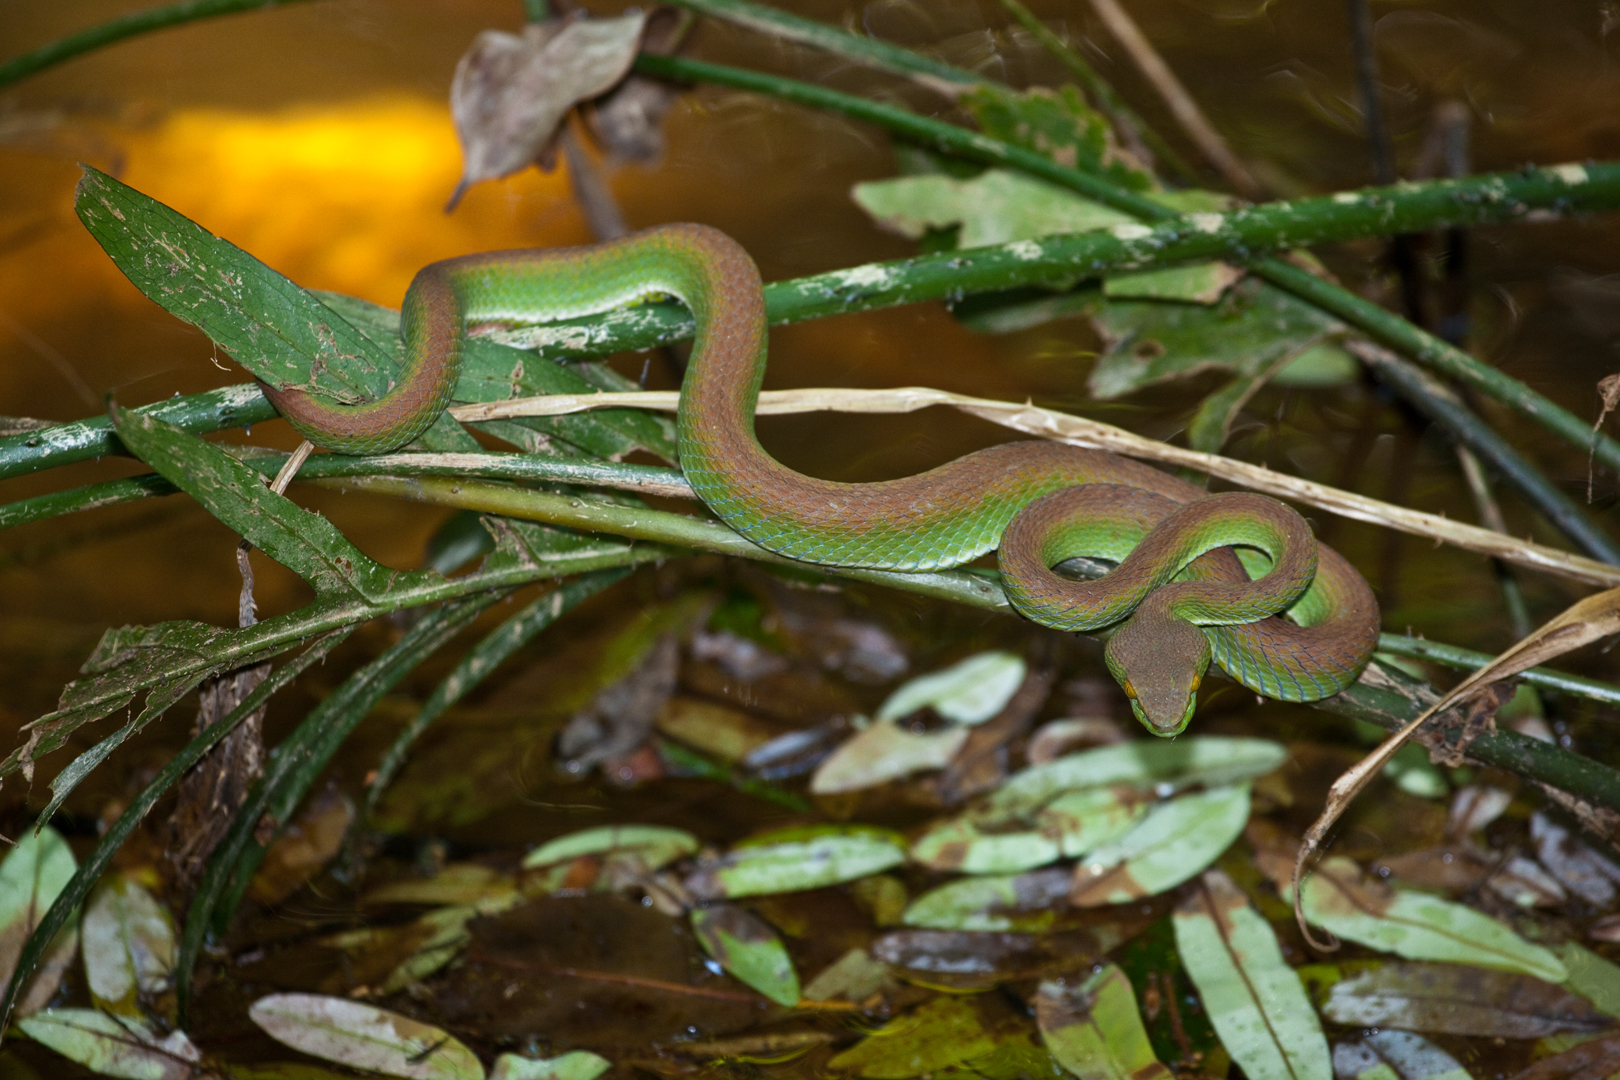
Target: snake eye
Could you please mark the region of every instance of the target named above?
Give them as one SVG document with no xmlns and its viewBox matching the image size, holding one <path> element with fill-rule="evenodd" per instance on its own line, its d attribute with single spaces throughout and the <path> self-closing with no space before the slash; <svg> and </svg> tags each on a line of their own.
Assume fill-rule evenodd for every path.
<svg viewBox="0 0 1620 1080">
<path fill-rule="evenodd" d="M 1134 700 L 1138 697 L 1133 685 L 1129 681 L 1125 681 L 1122 685 L 1123 690 L 1128 698 Z"/>
<path fill-rule="evenodd" d="M 1189 692 L 1196 693 L 1201 685 L 1202 675 L 1200 674 L 1194 676 Z"/>
</svg>

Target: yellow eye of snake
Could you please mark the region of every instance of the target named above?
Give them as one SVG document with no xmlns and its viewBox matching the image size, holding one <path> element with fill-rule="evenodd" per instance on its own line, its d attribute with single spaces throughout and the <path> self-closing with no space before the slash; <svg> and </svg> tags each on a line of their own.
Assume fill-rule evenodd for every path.
<svg viewBox="0 0 1620 1080">
<path fill-rule="evenodd" d="M 1128 681 L 1123 683 L 1123 689 L 1127 697 L 1133 700 L 1137 698 L 1137 694 L 1132 684 Z"/>
</svg>

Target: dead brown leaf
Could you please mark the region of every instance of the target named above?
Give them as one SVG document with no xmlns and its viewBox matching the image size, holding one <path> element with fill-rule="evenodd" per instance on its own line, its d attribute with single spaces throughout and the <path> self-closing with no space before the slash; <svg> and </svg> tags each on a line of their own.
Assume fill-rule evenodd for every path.
<svg viewBox="0 0 1620 1080">
<path fill-rule="evenodd" d="M 471 183 L 512 175 L 538 160 L 547 168 L 560 125 L 568 112 L 581 102 L 599 96 L 624 78 L 637 53 L 647 16 L 634 10 L 616 18 L 594 19 L 575 14 L 526 26 L 519 36 L 493 30 L 481 32 L 458 65 L 451 91 L 451 109 L 463 150 L 465 172 L 448 206 L 452 209 Z"/>
<path fill-rule="evenodd" d="M 1602 408 L 1592 427 L 1592 447 L 1589 451 L 1588 462 L 1588 479 L 1587 502 L 1591 504 L 1593 496 L 1593 462 L 1597 439 L 1602 425 L 1607 416 L 1620 405 L 1620 372 L 1605 377 L 1597 383 L 1596 388 L 1602 403 Z"/>
<path fill-rule="evenodd" d="M 1620 1071 L 1620 1034 L 1582 1043 L 1560 1054 L 1542 1060 L 1515 1075 L 1512 1080 L 1602 1080 Z"/>
<path fill-rule="evenodd" d="M 1329 830 L 1371 780 L 1379 775 L 1398 750 L 1425 722 L 1495 684 L 1598 639 L 1620 633 L 1620 588 L 1605 591 L 1583 599 L 1480 668 L 1337 779 L 1330 788 L 1323 811 L 1312 826 L 1298 852 L 1293 877 L 1296 921 L 1309 944 L 1326 952 L 1337 948 L 1337 941 L 1320 942 L 1304 922 L 1300 885 L 1308 861 L 1316 853 Z"/>
</svg>

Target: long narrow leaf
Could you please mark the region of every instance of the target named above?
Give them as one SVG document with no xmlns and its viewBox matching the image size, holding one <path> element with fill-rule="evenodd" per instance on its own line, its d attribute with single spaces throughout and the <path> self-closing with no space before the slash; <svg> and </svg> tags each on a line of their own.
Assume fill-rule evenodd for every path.
<svg viewBox="0 0 1620 1080">
<path fill-rule="evenodd" d="M 25 982 L 55 936 L 87 896 L 122 845 L 152 807 L 182 775 L 274 693 L 315 662 L 322 659 L 353 631 L 347 626 L 318 638 L 299 656 L 270 675 L 234 709 L 196 737 L 175 755 L 109 828 L 60 893 L 25 945 L 0 1005 L 0 1032 L 10 1017 Z"/>
<path fill-rule="evenodd" d="M 320 594 L 346 594 L 374 601 L 394 587 L 438 577 L 430 572 L 401 572 L 390 570 L 366 556 L 324 516 L 304 509 L 264 486 L 262 475 L 205 440 L 139 411 L 114 407 L 110 410 L 116 430 L 129 449 L 260 550 L 304 578 Z"/>
<path fill-rule="evenodd" d="M 229 916 L 265 850 L 253 838 L 264 816 L 285 823 L 303 794 L 345 739 L 379 699 L 428 656 L 506 592 L 496 591 L 457 600 L 425 615 L 415 627 L 380 656 L 351 675 L 334 693 L 324 700 L 274 752 L 263 775 L 248 794 L 226 834 L 213 853 L 189 910 L 177 962 L 176 987 L 182 1018 L 188 1005 L 192 970 L 206 934 L 217 915 Z"/>
<path fill-rule="evenodd" d="M 628 568 L 616 568 L 583 575 L 538 598 L 510 618 L 466 653 L 455 669 L 439 685 L 391 745 L 378 766 L 367 793 L 364 818 L 370 817 L 383 793 L 404 763 L 411 746 L 435 719 L 479 684 L 506 659 L 574 606 L 625 577 Z"/>
</svg>

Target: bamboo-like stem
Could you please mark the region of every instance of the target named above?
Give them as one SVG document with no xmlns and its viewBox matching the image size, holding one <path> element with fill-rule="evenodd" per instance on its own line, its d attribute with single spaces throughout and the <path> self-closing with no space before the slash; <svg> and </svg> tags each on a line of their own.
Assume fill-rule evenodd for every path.
<svg viewBox="0 0 1620 1080">
<path fill-rule="evenodd" d="M 680 58 L 643 56 L 636 61 L 637 70 L 660 77 L 702 81 L 771 95 L 878 124 L 899 135 L 984 164 L 1007 164 L 1149 222 L 1158 223 L 1179 218 L 1175 211 L 1142 196 L 1116 187 L 1102 178 L 1060 165 L 1038 154 L 971 131 L 895 108 L 781 77 Z M 1528 387 L 1371 302 L 1273 255 L 1252 259 L 1250 267 L 1258 275 L 1352 325 L 1387 346 L 1496 399 L 1582 449 L 1591 448 L 1597 460 L 1620 472 L 1620 442 L 1600 433 L 1594 436 L 1588 424 Z M 1539 171 L 1564 177 L 1572 188 L 1590 183 L 1591 174 L 1587 166 L 1565 165 Z M 1403 225 L 1380 235 L 1413 230 Z M 1356 198 L 1346 193 L 1346 206 Z"/>
<path fill-rule="evenodd" d="M 1116 0 L 1091 0 L 1092 8 L 1129 55 L 1148 82 L 1160 96 L 1184 132 L 1223 177 L 1236 193 L 1247 199 L 1256 200 L 1264 197 L 1261 186 L 1206 117 L 1197 103 L 1130 16 Z"/>
<path fill-rule="evenodd" d="M 776 324 L 1027 286 L 1065 288 L 1086 278 L 1210 258 L 1243 261 L 1260 252 L 1408 231 L 1518 220 L 1532 214 L 1571 213 L 1620 208 L 1620 162 L 1581 166 L 1578 184 L 1567 167 L 1379 188 L 1176 219 L 1151 229 L 1133 225 L 865 265 L 766 285 L 767 317 Z M 602 315 L 569 320 L 506 336 L 555 359 L 650 348 L 691 337 L 691 316 L 678 305 L 649 304 Z M 104 415 L 0 438 L 0 479 L 124 451 Z M 276 418 L 276 413 L 254 384 L 242 384 L 140 407 L 144 411 L 198 435 Z M 1371 311 L 1397 327 L 1411 325 L 1371 304 Z M 1569 417 L 1580 430 L 1583 451 L 1592 437 L 1589 426 Z M 1605 436 L 1596 440 L 1599 456 L 1615 443 Z M 1052 169 L 1072 173 L 1036 155 L 1026 155 Z M 946 124 L 943 130 L 983 138 Z"/>
</svg>

